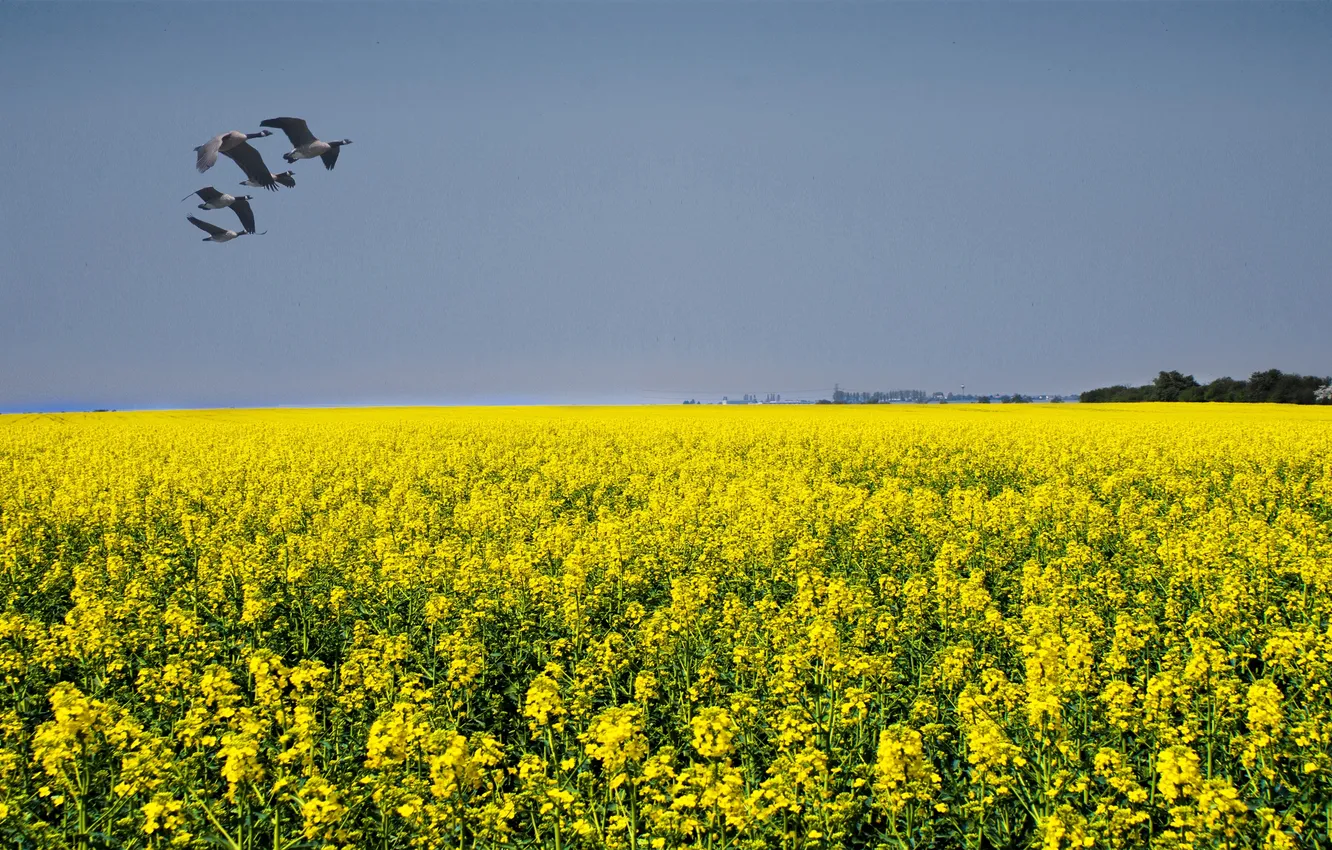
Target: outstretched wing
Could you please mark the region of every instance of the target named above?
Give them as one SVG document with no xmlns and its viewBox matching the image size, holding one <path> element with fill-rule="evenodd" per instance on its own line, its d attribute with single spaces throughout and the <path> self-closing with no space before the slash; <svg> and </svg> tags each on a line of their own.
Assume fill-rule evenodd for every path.
<svg viewBox="0 0 1332 850">
<path fill-rule="evenodd" d="M 248 201 L 241 197 L 239 197 L 229 206 L 237 215 L 245 231 L 252 234 L 255 232 L 255 221 L 253 212 Z"/>
<path fill-rule="evenodd" d="M 337 160 L 341 146 L 333 146 L 325 153 L 320 156 L 327 170 L 332 170 Z"/>
<path fill-rule="evenodd" d="M 274 175 L 277 182 L 289 188 L 294 188 L 296 184 L 292 172 L 288 171 L 277 175 Z"/>
<path fill-rule="evenodd" d="M 304 119 L 288 117 L 281 117 L 264 120 L 259 125 L 265 127 L 279 128 L 286 134 L 293 148 L 299 148 L 316 140 L 314 136 L 309 129 Z"/>
<path fill-rule="evenodd" d="M 227 230 L 192 216 L 187 216 L 187 220 L 199 228 L 210 234 L 212 236 L 216 236 L 224 234 L 228 232 Z"/>
<path fill-rule="evenodd" d="M 223 134 L 214 137 L 204 144 L 195 148 L 197 153 L 196 162 L 196 167 L 199 172 L 203 173 L 214 165 L 223 139 Z"/>
<path fill-rule="evenodd" d="M 205 204 L 210 203 L 223 195 L 211 185 L 190 194 L 181 199 L 182 201 L 188 198 L 192 195 L 197 195 Z"/>
<path fill-rule="evenodd" d="M 272 191 L 277 191 L 276 182 L 268 168 L 263 161 L 259 152 L 247 142 L 242 143 L 222 153 L 234 160 L 249 178 L 258 184 Z"/>
</svg>

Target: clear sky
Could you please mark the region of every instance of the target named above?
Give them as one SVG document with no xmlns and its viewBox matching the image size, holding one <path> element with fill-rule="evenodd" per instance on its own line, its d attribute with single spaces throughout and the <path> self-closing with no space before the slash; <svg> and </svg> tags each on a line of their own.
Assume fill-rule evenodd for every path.
<svg viewBox="0 0 1332 850">
<path fill-rule="evenodd" d="M 309 404 L 660 401 L 748 392 L 827 397 L 832 388 L 1071 392 L 1177 369 L 1204 379 L 1270 368 L 1324 375 L 1332 366 L 1332 3 L 847 3 L 664 2 L 0 4 L 0 410 Z M 304 117 L 322 139 L 352 138 L 332 173 L 315 161 L 296 162 L 297 188 L 274 193 L 237 186 L 245 175 L 227 158 L 199 176 L 192 148 L 215 134 L 283 115 Z M 234 227 L 230 210 L 202 212 L 179 198 L 205 185 L 251 194 L 261 236 L 206 244 L 186 214 Z M 282 134 L 253 142 L 276 172 L 289 145 Z"/>
</svg>

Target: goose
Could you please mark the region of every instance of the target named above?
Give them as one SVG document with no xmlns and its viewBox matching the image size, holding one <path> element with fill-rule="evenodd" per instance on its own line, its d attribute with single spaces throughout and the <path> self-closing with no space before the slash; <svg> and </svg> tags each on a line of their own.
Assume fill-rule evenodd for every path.
<svg viewBox="0 0 1332 850">
<path fill-rule="evenodd" d="M 210 186 L 190 194 L 199 196 L 206 203 L 202 203 L 197 206 L 204 210 L 225 208 L 230 207 L 238 216 L 246 232 L 253 234 L 255 229 L 253 212 L 248 202 L 253 199 L 253 195 L 235 196 L 221 192 Z M 188 194 L 182 201 L 190 197 Z"/>
<path fill-rule="evenodd" d="M 238 217 L 246 233 L 255 234 L 255 224 L 254 215 L 249 203 L 252 197 L 247 195 L 236 198 L 230 206 L 230 208 Z"/>
<path fill-rule="evenodd" d="M 215 136 L 204 144 L 193 149 L 197 152 L 196 167 L 201 174 L 216 164 L 218 152 L 224 153 L 246 142 L 250 139 L 265 137 L 272 135 L 271 130 L 265 130 L 255 133 L 246 133 L 234 130 Z"/>
<path fill-rule="evenodd" d="M 234 161 L 247 174 L 248 180 L 241 183 L 243 185 L 266 188 L 276 192 L 278 183 L 291 187 L 295 185 L 289 173 L 284 180 L 281 175 L 275 175 L 271 173 L 257 150 L 243 141 L 223 153 Z"/>
<path fill-rule="evenodd" d="M 269 176 L 275 182 L 289 188 L 295 188 L 294 171 L 287 171 L 280 173 L 270 173 Z M 241 185 L 256 187 L 260 185 L 257 178 L 253 178 L 241 182 Z M 271 186 L 268 188 L 276 188 Z"/>
<path fill-rule="evenodd" d="M 192 216 L 187 216 L 187 220 L 210 235 L 202 240 L 223 243 L 247 234 L 244 230 L 238 232 L 222 228 Z"/>
<path fill-rule="evenodd" d="M 211 185 L 190 194 L 181 199 L 183 201 L 196 194 L 204 203 L 199 204 L 200 209 L 208 210 L 225 208 L 229 206 L 235 201 L 236 197 L 219 191 Z"/>
<path fill-rule="evenodd" d="M 284 160 L 290 164 L 300 159 L 311 159 L 318 157 L 322 159 L 327 170 L 332 170 L 338 158 L 340 147 L 353 142 L 349 139 L 327 142 L 317 139 L 309 129 L 304 119 L 289 117 L 279 117 L 261 121 L 259 126 L 283 129 L 294 149 L 284 155 Z"/>
</svg>

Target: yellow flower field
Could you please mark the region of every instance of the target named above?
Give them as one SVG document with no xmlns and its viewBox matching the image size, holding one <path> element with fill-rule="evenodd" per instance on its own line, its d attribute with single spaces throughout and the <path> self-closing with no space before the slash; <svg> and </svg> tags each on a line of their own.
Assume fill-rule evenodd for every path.
<svg viewBox="0 0 1332 850">
<path fill-rule="evenodd" d="M 1114 406 L 1067 405 L 171 412 L 0 416 L 0 843 L 16 847 L 442 848 L 1187 847 L 1332 847 L 1332 409 L 1183 404 Z"/>
</svg>

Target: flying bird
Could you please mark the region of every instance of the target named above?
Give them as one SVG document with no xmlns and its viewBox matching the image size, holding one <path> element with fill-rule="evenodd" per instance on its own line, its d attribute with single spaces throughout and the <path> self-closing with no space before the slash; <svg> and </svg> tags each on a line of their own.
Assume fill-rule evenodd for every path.
<svg viewBox="0 0 1332 850">
<path fill-rule="evenodd" d="M 213 187 L 209 186 L 190 194 L 199 196 L 204 202 L 197 206 L 201 209 L 207 210 L 212 209 L 231 208 L 238 216 L 246 232 L 253 234 L 255 229 L 253 212 L 248 202 L 253 199 L 253 195 L 235 196 L 221 192 Z M 190 197 L 188 194 L 182 201 Z"/>
<path fill-rule="evenodd" d="M 246 234 L 248 232 L 243 230 L 239 232 L 220 227 L 192 216 L 187 216 L 187 220 L 210 235 L 202 240 L 222 243 L 230 241 Z"/>
<path fill-rule="evenodd" d="M 203 145 L 193 148 L 197 152 L 196 167 L 201 174 L 216 164 L 218 152 L 225 153 L 246 142 L 250 139 L 265 137 L 272 135 L 271 130 L 265 130 L 255 133 L 246 133 L 234 130 L 215 136 Z"/>
<path fill-rule="evenodd" d="M 275 182 L 289 188 L 295 188 L 294 171 L 287 171 L 280 173 L 270 173 L 269 176 Z M 241 182 L 241 185 L 256 187 L 262 185 L 257 178 L 253 178 Z M 270 189 L 275 189 L 275 186 L 269 186 Z"/>
<path fill-rule="evenodd" d="M 219 209 L 230 206 L 236 199 L 236 197 L 219 191 L 211 185 L 193 192 L 181 199 L 183 201 L 194 195 L 198 196 L 204 203 L 199 204 L 199 208 L 204 210 Z"/>
<path fill-rule="evenodd" d="M 288 172 L 288 180 L 283 180 L 281 176 L 271 173 L 257 150 L 244 141 L 222 152 L 234 161 L 247 175 L 249 179 L 240 185 L 262 187 L 276 192 L 278 183 L 291 187 L 295 185 Z"/>
<path fill-rule="evenodd" d="M 237 197 L 229 207 L 237 216 L 240 221 L 245 232 L 251 234 L 255 234 L 255 222 L 254 215 L 249 203 L 253 196 L 248 196 Z"/>
<path fill-rule="evenodd" d="M 327 142 L 317 139 L 309 129 L 304 119 L 289 117 L 279 117 L 261 121 L 259 126 L 278 128 L 284 132 L 294 148 L 283 156 L 289 164 L 301 159 L 311 159 L 318 157 L 322 159 L 327 170 L 332 170 L 338 158 L 340 147 L 353 143 L 348 139 Z"/>
</svg>

